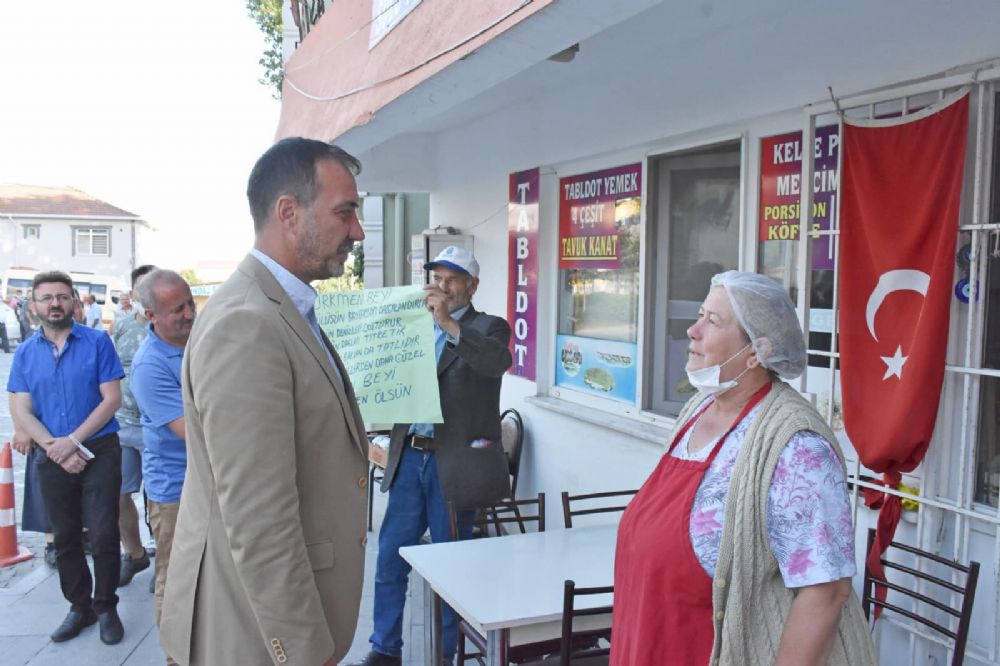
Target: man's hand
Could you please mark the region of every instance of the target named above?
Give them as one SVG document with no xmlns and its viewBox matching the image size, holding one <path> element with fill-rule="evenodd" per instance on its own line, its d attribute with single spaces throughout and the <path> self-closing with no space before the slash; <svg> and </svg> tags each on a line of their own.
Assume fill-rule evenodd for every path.
<svg viewBox="0 0 1000 666">
<path fill-rule="evenodd" d="M 459 333 L 459 325 L 451 316 L 449 305 L 448 295 L 436 285 L 431 284 L 424 286 L 425 296 L 424 300 L 427 307 L 438 326 L 453 338 L 457 338 Z"/>
<path fill-rule="evenodd" d="M 58 464 L 67 472 L 72 474 L 76 474 L 82 471 L 86 465 L 86 460 L 74 443 L 69 437 L 58 437 L 47 442 L 45 448 L 49 459 Z"/>
<path fill-rule="evenodd" d="M 13 449 L 19 453 L 26 456 L 34 444 L 33 440 L 27 435 L 19 431 L 15 431 L 12 437 L 11 444 Z"/>
</svg>

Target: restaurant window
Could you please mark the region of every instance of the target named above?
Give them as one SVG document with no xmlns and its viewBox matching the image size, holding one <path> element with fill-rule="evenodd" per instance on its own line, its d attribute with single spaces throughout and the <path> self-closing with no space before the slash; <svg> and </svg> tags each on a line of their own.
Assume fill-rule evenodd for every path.
<svg viewBox="0 0 1000 666">
<path fill-rule="evenodd" d="M 727 143 L 707 148 L 653 159 L 650 163 L 649 220 L 651 239 L 648 264 L 646 370 L 644 374 L 646 401 L 645 408 L 660 414 L 674 416 L 695 392 L 686 377 L 688 343 L 687 330 L 697 319 L 698 309 L 706 296 L 712 275 L 738 268 L 740 212 L 740 143 Z"/>
<path fill-rule="evenodd" d="M 74 256 L 85 255 L 110 256 L 110 229 L 106 227 L 73 227 L 73 242 Z"/>
<path fill-rule="evenodd" d="M 997 407 L 1000 403 L 1000 377 L 982 376 L 980 381 L 979 402 L 979 426 L 976 461 L 975 501 L 994 507 L 1000 506 L 1000 411 Z M 980 289 L 981 297 L 985 299 L 984 315 L 983 358 L 982 367 L 992 370 L 1000 370 L 1000 257 L 996 254 L 1000 244 L 1000 230 L 994 230 L 992 234 L 979 236 L 987 241 L 986 250 L 979 255 L 987 262 L 985 285 Z M 1000 224 L 1000 93 L 994 97 L 994 127 L 993 136 L 989 224 Z M 958 270 L 968 270 L 963 251 L 966 240 L 961 234 L 959 238 Z"/>
<path fill-rule="evenodd" d="M 558 329 L 555 365 L 557 385 L 590 394 L 634 404 L 636 399 L 637 364 L 636 359 L 639 300 L 639 264 L 641 237 L 641 164 L 632 164 L 560 179 L 560 212 Z"/>
</svg>

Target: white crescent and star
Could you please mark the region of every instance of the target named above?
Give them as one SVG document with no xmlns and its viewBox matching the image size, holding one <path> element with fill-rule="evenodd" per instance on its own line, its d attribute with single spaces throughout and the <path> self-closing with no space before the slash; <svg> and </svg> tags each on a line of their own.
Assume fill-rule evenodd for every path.
<svg viewBox="0 0 1000 666">
<path fill-rule="evenodd" d="M 930 281 L 930 276 L 926 273 L 921 271 L 908 269 L 901 269 L 886 272 L 881 275 L 867 302 L 866 311 L 866 321 L 868 329 L 875 342 L 879 340 L 875 330 L 875 317 L 884 300 L 892 293 L 898 291 L 914 291 L 926 296 Z M 887 366 L 883 381 L 895 376 L 902 379 L 902 369 L 908 358 L 902 354 L 901 346 L 897 346 L 895 354 L 890 357 L 880 357 Z"/>
</svg>

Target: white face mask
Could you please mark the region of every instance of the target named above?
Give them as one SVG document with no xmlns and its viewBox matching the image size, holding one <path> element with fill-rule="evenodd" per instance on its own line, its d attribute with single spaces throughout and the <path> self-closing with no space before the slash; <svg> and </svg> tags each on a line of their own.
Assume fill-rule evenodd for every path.
<svg viewBox="0 0 1000 666">
<path fill-rule="evenodd" d="M 699 391 L 713 395 L 719 395 L 737 385 L 739 379 L 749 371 L 749 367 L 732 380 L 720 382 L 721 368 L 735 358 L 752 345 L 748 344 L 722 363 L 695 370 L 686 370 L 689 383 Z"/>
</svg>

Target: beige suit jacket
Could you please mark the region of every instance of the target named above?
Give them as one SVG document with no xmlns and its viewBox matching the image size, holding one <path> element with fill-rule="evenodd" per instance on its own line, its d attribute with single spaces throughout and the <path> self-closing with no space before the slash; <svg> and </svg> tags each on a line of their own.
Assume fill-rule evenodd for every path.
<svg viewBox="0 0 1000 666">
<path fill-rule="evenodd" d="M 195 323 L 184 360 L 183 377 L 188 463 L 167 579 L 160 631 L 160 644 L 179 664 L 199 666 L 276 664 L 317 666 L 333 655 L 337 661 L 347 653 L 355 632 L 363 578 L 368 440 L 347 374 L 334 351 L 341 380 L 309 326 L 270 272 L 251 255 L 211 298 Z"/>
</svg>

